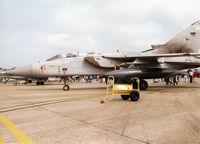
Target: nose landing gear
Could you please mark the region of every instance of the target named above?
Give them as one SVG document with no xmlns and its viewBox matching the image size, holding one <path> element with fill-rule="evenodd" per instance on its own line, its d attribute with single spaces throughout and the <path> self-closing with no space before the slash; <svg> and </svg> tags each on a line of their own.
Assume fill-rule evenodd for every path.
<svg viewBox="0 0 200 144">
<path fill-rule="evenodd" d="M 64 91 L 68 91 L 70 88 L 68 83 L 67 85 L 67 78 L 63 78 L 64 84 L 63 89 Z"/>
<path fill-rule="evenodd" d="M 66 91 L 68 91 L 70 89 L 69 84 L 68 86 L 67 84 L 63 86 L 63 90 Z"/>
</svg>

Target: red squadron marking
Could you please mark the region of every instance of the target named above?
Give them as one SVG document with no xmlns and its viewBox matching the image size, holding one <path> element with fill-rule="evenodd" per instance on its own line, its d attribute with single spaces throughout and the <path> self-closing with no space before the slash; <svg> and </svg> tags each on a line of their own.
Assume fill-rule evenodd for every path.
<svg viewBox="0 0 200 144">
<path fill-rule="evenodd" d="M 45 69 L 46 71 L 46 65 L 41 65 L 40 69 L 42 73 Z"/>
<path fill-rule="evenodd" d="M 41 70 L 43 73 L 43 66 L 42 64 L 40 68 Z"/>
<path fill-rule="evenodd" d="M 60 66 L 58 66 L 58 73 L 60 73 Z"/>
<path fill-rule="evenodd" d="M 63 68 L 62 71 L 63 69 L 64 74 L 66 74 L 67 68 Z"/>
</svg>

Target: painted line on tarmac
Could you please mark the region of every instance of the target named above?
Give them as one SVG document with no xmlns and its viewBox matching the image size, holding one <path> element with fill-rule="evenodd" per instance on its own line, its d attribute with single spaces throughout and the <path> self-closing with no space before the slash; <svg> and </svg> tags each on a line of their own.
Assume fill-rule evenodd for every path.
<svg viewBox="0 0 200 144">
<path fill-rule="evenodd" d="M 48 96 L 34 96 L 29 99 L 31 99 L 46 98 L 50 98 L 55 97 L 55 95 L 52 95 Z M 63 94 L 59 95 L 59 98 L 66 98 L 74 96 L 76 96 L 78 95 L 73 93 L 71 94 L 66 96 L 66 94 Z M 26 97 L 19 97 L 15 98 L 17 97 L 12 97 L 14 101 L 15 100 L 25 100 L 23 99 L 27 100 L 24 98 L 28 98 Z M 11 100 L 11 99 L 8 95 L 7 97 L 1 98 L 0 97 L 0 101 L 5 100 Z M 87 93 L 83 93 L 85 94 L 81 94 L 81 96 L 88 96 L 89 94 Z M 96 95 L 96 93 L 90 93 L 91 96 L 92 95 Z"/>
<path fill-rule="evenodd" d="M 94 98 L 96 97 L 105 96 L 101 94 L 100 96 L 96 94 L 95 96 L 80 97 L 72 98 L 57 100 L 42 102 L 31 104 L 24 105 L 20 106 L 18 106 L 7 108 L 0 109 L 0 113 L 11 111 L 17 110 L 19 109 L 23 109 L 32 107 L 36 107 L 39 106 L 52 104 L 64 102 L 71 101 L 79 100 L 84 99 Z"/>
<path fill-rule="evenodd" d="M 0 144 L 5 144 L 5 143 L 2 137 L 0 135 Z"/>
<path fill-rule="evenodd" d="M 19 143 L 24 144 L 34 144 L 34 142 L 22 131 L 11 121 L 6 117 L 2 114 L 0 112 L 0 121 L 7 129 L 16 139 Z"/>
</svg>

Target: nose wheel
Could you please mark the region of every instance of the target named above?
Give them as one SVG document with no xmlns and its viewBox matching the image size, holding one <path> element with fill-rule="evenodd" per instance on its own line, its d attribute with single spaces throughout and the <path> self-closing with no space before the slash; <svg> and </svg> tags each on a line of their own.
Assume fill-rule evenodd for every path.
<svg viewBox="0 0 200 144">
<path fill-rule="evenodd" d="M 64 91 L 68 91 L 70 89 L 69 85 L 64 85 L 63 88 Z"/>
</svg>

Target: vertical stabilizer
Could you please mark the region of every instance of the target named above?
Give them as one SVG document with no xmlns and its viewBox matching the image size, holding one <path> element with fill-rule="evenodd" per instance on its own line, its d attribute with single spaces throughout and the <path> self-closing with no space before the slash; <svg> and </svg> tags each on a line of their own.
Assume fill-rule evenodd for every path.
<svg viewBox="0 0 200 144">
<path fill-rule="evenodd" d="M 199 52 L 200 50 L 200 21 L 198 21 L 192 24 L 187 28 L 183 31 L 167 42 L 166 44 L 162 45 L 152 45 L 152 47 L 154 50 L 154 52 L 165 53 L 177 53 L 194 52 Z"/>
</svg>

